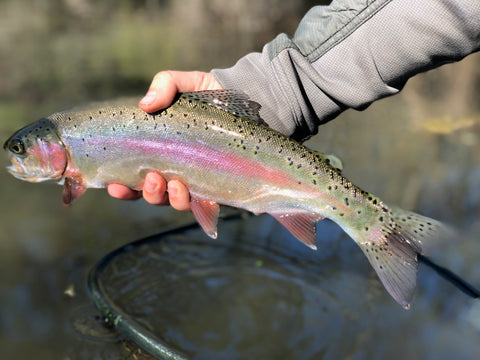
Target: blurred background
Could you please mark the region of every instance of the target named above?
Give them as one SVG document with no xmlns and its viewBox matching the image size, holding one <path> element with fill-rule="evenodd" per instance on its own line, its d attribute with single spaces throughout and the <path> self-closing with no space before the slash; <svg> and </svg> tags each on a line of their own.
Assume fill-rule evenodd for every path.
<svg viewBox="0 0 480 360">
<path fill-rule="evenodd" d="M 0 139 L 6 140 L 15 130 L 53 112 L 88 101 L 145 93 L 155 72 L 167 69 L 208 71 L 212 68 L 230 67 L 245 54 L 259 50 L 279 32 L 293 34 L 300 19 L 316 1 L 123 0 L 0 0 Z M 322 126 L 308 145 L 322 152 L 336 154 L 344 163 L 344 174 L 357 185 L 382 197 L 385 201 L 449 223 L 459 229 L 459 241 L 435 252 L 436 260 L 480 286 L 480 245 L 478 241 L 480 230 L 480 55 L 475 54 L 462 61 L 412 78 L 398 96 L 378 101 L 363 112 L 347 111 L 334 121 Z M 191 219 L 170 209 L 149 206 L 143 201 L 125 202 L 110 198 L 104 190 L 90 190 L 68 210 L 61 205 L 61 187 L 53 184 L 28 184 L 0 171 L 0 349 L 10 359 L 53 359 L 128 358 L 132 356 L 123 345 L 86 342 L 71 330 L 71 319 L 77 307 L 89 304 L 84 287 L 87 271 L 105 254 L 121 245 Z M 417 346 L 421 348 L 435 337 L 446 340 L 441 347 L 425 351 L 422 358 L 442 358 L 450 353 L 468 359 L 477 344 L 468 342 L 480 335 L 480 310 L 462 294 L 432 276 L 421 280 L 417 300 L 429 322 L 419 333 Z M 5 155 L 0 160 L 1 168 L 8 165 Z M 400 307 L 392 307 L 393 311 L 404 312 Z M 352 302 L 360 295 L 352 294 Z M 422 295 L 429 301 L 422 304 Z"/>
</svg>

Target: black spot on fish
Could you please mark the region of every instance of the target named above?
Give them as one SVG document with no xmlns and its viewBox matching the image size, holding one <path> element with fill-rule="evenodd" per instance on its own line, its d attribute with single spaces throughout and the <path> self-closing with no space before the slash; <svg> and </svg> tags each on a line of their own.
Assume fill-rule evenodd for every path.
<svg viewBox="0 0 480 360">
<path fill-rule="evenodd" d="M 297 165 L 297 169 L 301 168 L 302 166 L 303 165 L 299 164 Z"/>
<path fill-rule="evenodd" d="M 103 111 L 99 110 L 99 114 L 102 114 L 102 112 Z"/>
<path fill-rule="evenodd" d="M 313 179 L 312 182 L 314 185 L 317 185 L 317 183 L 315 179 Z"/>
<path fill-rule="evenodd" d="M 93 119 L 92 116 L 89 116 L 89 119 L 92 120 Z"/>
<path fill-rule="evenodd" d="M 367 227 L 365 227 L 365 231 L 368 231 L 370 229 Z"/>
<path fill-rule="evenodd" d="M 332 187 L 330 186 L 328 186 L 328 190 L 332 190 Z"/>
</svg>

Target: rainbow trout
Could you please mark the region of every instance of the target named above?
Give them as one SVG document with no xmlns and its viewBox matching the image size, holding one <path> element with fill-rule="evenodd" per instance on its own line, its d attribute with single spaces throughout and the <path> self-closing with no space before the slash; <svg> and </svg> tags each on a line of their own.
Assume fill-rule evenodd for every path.
<svg viewBox="0 0 480 360">
<path fill-rule="evenodd" d="M 445 232 L 445 227 L 437 221 L 387 205 L 377 197 L 361 189 L 342 176 L 339 168 L 331 163 L 330 157 L 310 149 L 263 125 L 259 116 L 260 105 L 248 99 L 245 94 L 231 90 L 219 90 L 180 94 L 170 107 L 160 112 L 149 114 L 137 108 L 137 98 L 96 103 L 56 113 L 21 129 L 7 140 L 4 147 L 8 152 L 12 163 L 8 168 L 9 172 L 19 179 L 34 182 L 53 180 L 63 185 L 63 203 L 70 204 L 88 188 L 102 188 L 112 183 L 124 184 L 133 189 L 141 189 L 146 173 L 151 170 L 159 171 L 166 179 L 180 179 L 190 190 L 192 211 L 204 231 L 214 239 L 217 235 L 217 221 L 220 204 L 241 208 L 257 214 L 268 213 L 280 222 L 298 239 L 310 247 L 316 249 L 316 222 L 326 217 L 337 223 L 361 247 L 386 289 L 397 302 L 408 309 L 416 286 L 417 254 L 422 253 L 425 245 Z"/>
</svg>

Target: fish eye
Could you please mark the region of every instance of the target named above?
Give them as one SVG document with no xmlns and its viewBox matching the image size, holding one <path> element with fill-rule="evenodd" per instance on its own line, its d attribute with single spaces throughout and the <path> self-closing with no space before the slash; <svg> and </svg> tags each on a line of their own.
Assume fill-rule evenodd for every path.
<svg viewBox="0 0 480 360">
<path fill-rule="evenodd" d="M 23 142 L 19 139 L 13 139 L 10 143 L 8 147 L 9 151 L 17 155 L 23 155 L 25 152 L 25 146 Z"/>
</svg>

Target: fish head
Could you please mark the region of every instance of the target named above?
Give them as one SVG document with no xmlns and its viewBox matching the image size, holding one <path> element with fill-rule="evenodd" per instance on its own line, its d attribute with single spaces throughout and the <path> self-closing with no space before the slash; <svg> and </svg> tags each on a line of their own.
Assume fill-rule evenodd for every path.
<svg viewBox="0 0 480 360">
<path fill-rule="evenodd" d="M 31 182 L 39 182 L 49 180 L 59 181 L 63 178 L 68 162 L 67 152 L 63 143 L 56 130 L 56 126 L 49 119 L 44 119 L 27 126 L 14 133 L 4 144 L 4 148 L 8 153 L 12 164 L 6 168 L 12 175 L 19 179 Z"/>
</svg>

